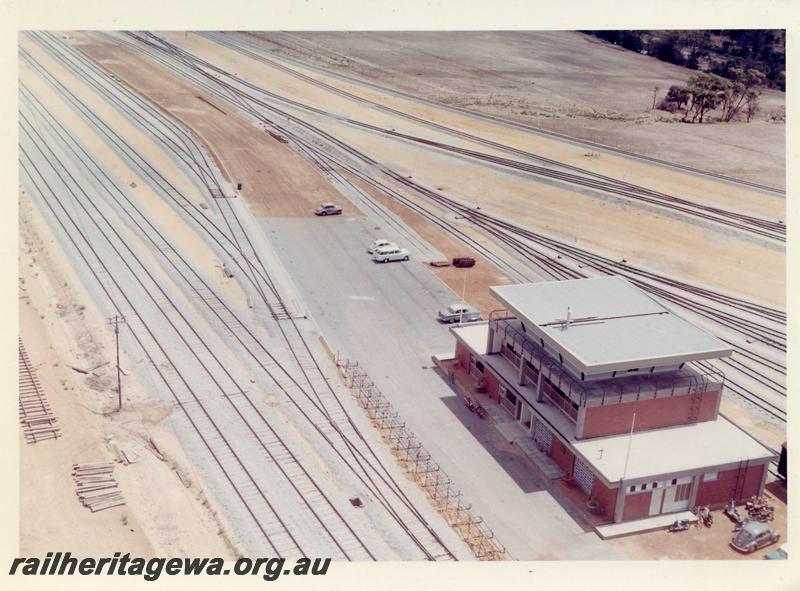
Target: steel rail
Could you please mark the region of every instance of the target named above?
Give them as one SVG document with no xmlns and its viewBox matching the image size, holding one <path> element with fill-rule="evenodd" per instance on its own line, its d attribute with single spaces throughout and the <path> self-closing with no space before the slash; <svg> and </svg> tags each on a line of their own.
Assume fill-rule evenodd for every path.
<svg viewBox="0 0 800 591">
<path fill-rule="evenodd" d="M 394 494 L 401 494 L 401 497 L 405 497 L 405 495 L 396 483 L 385 483 L 388 485 L 393 485 L 399 489 L 400 490 L 393 490 Z M 424 521 L 419 513 L 413 506 L 412 506 L 407 507 L 413 511 L 416 515 L 419 520 Z M 382 493 L 378 490 L 379 491 L 374 491 L 376 495 L 376 496 L 381 497 L 383 493 Z M 446 549 L 446 545 L 442 547 L 445 548 L 447 554 L 452 557 L 453 557 L 451 552 L 450 551 Z M 434 537 L 438 537 L 439 536 L 432 531 L 430 532 Z M 388 470 L 384 467 L 386 466 L 382 466 L 384 470 L 388 473 Z M 362 471 L 363 469 L 366 475 L 366 470 L 362 465 Z M 428 527 L 427 523 L 423 523 L 425 527 Z M 409 502 L 406 496 L 405 501 L 405 502 Z M 297 404 L 295 401 L 291 401 L 295 404 Z M 332 442 L 329 441 L 330 444 L 333 445 Z M 340 453 L 339 452 L 337 448 L 337 453 Z M 359 460 L 356 457 L 357 461 Z M 368 473 L 367 476 L 369 478 Z M 431 556 L 428 557 L 432 557 L 432 554 Z"/>
</svg>

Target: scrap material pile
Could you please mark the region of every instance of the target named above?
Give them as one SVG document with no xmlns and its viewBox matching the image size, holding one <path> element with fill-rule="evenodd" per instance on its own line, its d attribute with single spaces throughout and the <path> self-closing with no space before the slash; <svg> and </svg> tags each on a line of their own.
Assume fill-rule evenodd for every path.
<svg viewBox="0 0 800 591">
<path fill-rule="evenodd" d="M 82 505 L 94 512 L 126 504 L 116 481 L 113 477 L 114 464 L 110 462 L 98 462 L 94 463 L 73 464 L 72 476 L 76 484 L 76 493 Z"/>
</svg>

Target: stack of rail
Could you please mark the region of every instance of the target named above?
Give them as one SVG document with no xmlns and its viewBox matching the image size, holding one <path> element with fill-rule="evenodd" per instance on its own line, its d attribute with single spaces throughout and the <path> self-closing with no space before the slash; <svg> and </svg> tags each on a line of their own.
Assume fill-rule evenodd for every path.
<svg viewBox="0 0 800 591">
<path fill-rule="evenodd" d="M 19 416 L 25 438 L 27 443 L 34 443 L 48 439 L 57 439 L 60 435 L 60 428 L 56 425 L 57 419 L 52 412 L 23 344 L 20 338 L 18 342 L 19 358 Z"/>
<path fill-rule="evenodd" d="M 116 481 L 113 477 L 114 462 L 97 462 L 95 463 L 73 464 L 72 476 L 76 484 L 76 493 L 82 505 L 95 512 L 126 504 Z"/>
</svg>

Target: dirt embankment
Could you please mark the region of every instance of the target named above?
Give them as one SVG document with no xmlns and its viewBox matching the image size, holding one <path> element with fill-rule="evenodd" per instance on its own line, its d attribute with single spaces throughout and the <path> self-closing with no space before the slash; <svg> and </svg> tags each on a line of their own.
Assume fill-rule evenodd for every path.
<svg viewBox="0 0 800 591">
<path fill-rule="evenodd" d="M 78 48 L 185 125 L 198 135 L 216 159 L 222 171 L 234 185 L 242 184 L 240 193 L 245 197 L 257 216 L 272 217 L 304 217 L 313 215 L 313 211 L 320 203 L 330 201 L 341 203 L 343 199 L 314 167 L 286 146 L 283 138 L 275 137 L 253 125 L 223 105 L 127 50 L 89 37 L 76 34 L 81 42 Z M 347 204 L 345 215 L 358 215 L 355 205 Z"/>
<path fill-rule="evenodd" d="M 20 435 L 20 551 L 22 555 L 42 555 L 55 549 L 69 549 L 74 555 L 109 556 L 120 549 L 141 557 L 195 555 L 232 557 L 238 554 L 226 532 L 231 531 L 200 486 L 199 479 L 171 431 L 161 426 L 172 410 L 152 394 L 126 369 L 123 376 L 123 411 L 117 412 L 117 392 L 113 333 L 93 301 L 88 297 L 66 256 L 25 194 L 20 198 L 20 248 L 19 271 L 20 299 L 20 335 L 60 428 L 61 438 L 26 445 Z M 74 463 L 115 461 L 117 449 L 123 449 L 133 464 L 116 464 L 114 475 L 127 504 L 95 513 L 80 505 L 70 473 Z M 131 368 L 131 362 L 123 357 L 121 366 Z M 86 374 L 73 370 L 94 368 Z M 151 440 L 159 452 L 151 451 Z"/>
</svg>

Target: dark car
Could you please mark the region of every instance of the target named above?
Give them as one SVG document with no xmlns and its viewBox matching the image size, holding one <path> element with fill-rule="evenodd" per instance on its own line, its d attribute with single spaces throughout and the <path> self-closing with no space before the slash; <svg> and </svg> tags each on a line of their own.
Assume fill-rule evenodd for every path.
<svg viewBox="0 0 800 591">
<path fill-rule="evenodd" d="M 742 527 L 740 531 L 735 534 L 730 543 L 736 549 L 745 553 L 749 553 L 779 541 L 780 534 L 774 530 L 771 526 L 765 523 L 756 521 L 747 521 Z"/>
<path fill-rule="evenodd" d="M 320 216 L 334 215 L 338 215 L 342 213 L 342 207 L 331 203 L 324 203 L 314 210 L 315 215 Z"/>
</svg>

